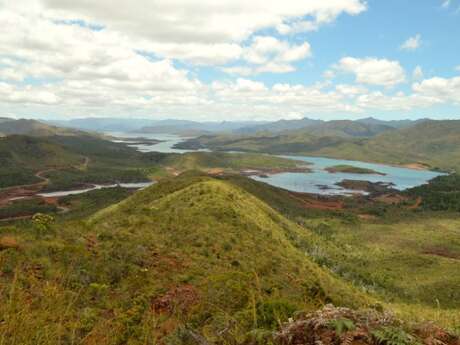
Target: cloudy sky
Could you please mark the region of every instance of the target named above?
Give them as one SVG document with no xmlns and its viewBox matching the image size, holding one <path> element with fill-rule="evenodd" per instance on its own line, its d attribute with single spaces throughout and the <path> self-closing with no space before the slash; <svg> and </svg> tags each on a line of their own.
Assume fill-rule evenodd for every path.
<svg viewBox="0 0 460 345">
<path fill-rule="evenodd" d="M 305 116 L 324 119 L 375 117 L 390 119 L 428 117 L 439 118 L 460 118 L 460 0 L 160 0 L 0 0 L 0 115 L 6 116 L 62 119 L 91 116 L 173 118 L 220 121 L 224 120 L 298 118 Z"/>
</svg>

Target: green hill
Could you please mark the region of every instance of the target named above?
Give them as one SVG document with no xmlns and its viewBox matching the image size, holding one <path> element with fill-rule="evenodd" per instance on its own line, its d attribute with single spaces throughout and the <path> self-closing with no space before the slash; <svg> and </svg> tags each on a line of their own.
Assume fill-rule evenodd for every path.
<svg viewBox="0 0 460 345">
<path fill-rule="evenodd" d="M 326 303 L 355 307 L 366 306 L 372 300 L 312 261 L 302 248 L 302 243 L 311 241 L 314 236 L 283 216 L 263 202 L 231 182 L 189 173 L 178 178 L 164 181 L 94 215 L 85 223 L 74 222 L 43 228 L 37 240 L 33 230 L 1 229 L 2 237 L 9 236 L 9 241 L 0 252 L 2 263 L 0 279 L 0 314 L 4 320 L 0 325 L 0 340 L 9 344 L 49 344 L 73 337 L 75 343 L 106 344 L 141 344 L 147 336 L 150 344 L 160 339 L 179 340 L 181 327 L 188 327 L 212 340 L 222 339 L 223 334 L 241 342 L 254 328 L 274 329 L 297 310 L 313 310 Z"/>
<path fill-rule="evenodd" d="M 52 178 L 48 188 L 54 189 L 74 187 L 86 183 L 139 182 L 147 180 L 146 172 L 140 171 L 149 167 L 158 158 L 154 155 L 143 155 L 135 150 L 122 144 L 114 143 L 90 135 L 74 136 L 60 136 L 38 137 L 15 135 L 0 138 L 0 188 L 38 182 L 42 180 L 36 177 L 37 172 L 46 171 L 45 175 Z"/>
<path fill-rule="evenodd" d="M 0 121 L 0 136 L 15 135 L 26 135 L 31 136 L 42 137 L 58 135 L 82 135 L 84 132 L 72 129 L 58 127 L 43 123 L 39 121 L 28 119 L 17 119 L 19 120 L 5 118 Z"/>
<path fill-rule="evenodd" d="M 346 138 L 361 137 L 372 137 L 376 135 L 393 129 L 393 128 L 384 124 L 376 123 L 364 123 L 347 120 L 339 120 L 335 121 L 330 121 L 321 123 L 301 129 L 298 133 L 303 132 L 321 137 L 342 137 Z"/>
<path fill-rule="evenodd" d="M 366 160 L 388 163 L 400 164 L 411 163 L 418 163 L 426 164 L 433 168 L 439 168 L 445 170 L 453 170 L 460 171 L 460 131 L 460 120 L 447 120 L 445 121 L 426 121 L 411 127 L 384 133 L 365 141 L 358 143 L 349 142 L 321 150 L 316 154 L 324 154 L 342 158 Z"/>
<path fill-rule="evenodd" d="M 6 137 L 0 138 L 0 188 L 5 187 L 24 184 L 28 184 L 41 181 L 34 175 L 39 171 L 64 166 L 71 166 L 80 164 L 83 160 L 82 156 L 76 153 L 70 152 L 62 147 L 47 140 L 31 137 L 14 135 Z"/>
<path fill-rule="evenodd" d="M 420 163 L 435 168 L 460 171 L 460 124 L 460 120 L 430 121 L 426 120 L 406 128 L 387 130 L 375 136 L 368 138 L 347 137 L 340 133 L 332 130 L 312 132 L 311 129 L 292 132 L 283 132 L 279 134 L 261 134 L 249 136 L 206 136 L 189 140 L 179 146 L 183 148 L 210 148 L 216 150 L 234 150 L 280 154 L 315 155 L 319 156 L 393 164 L 403 164 Z"/>
<path fill-rule="evenodd" d="M 300 316 L 328 303 L 355 308 L 371 306 L 378 310 L 390 307 L 407 321 L 431 320 L 454 329 L 458 326 L 458 239 L 458 220 L 446 214 L 413 216 L 409 220 L 360 222 L 352 213 L 320 211 L 315 213 L 305 207 L 300 196 L 239 176 L 212 177 L 194 172 L 188 172 L 177 177 L 164 180 L 84 219 L 49 222 L 45 218 L 0 228 L 0 313 L 0 341 L 6 344 L 36 345 L 62 343 L 67 339 L 76 344 L 195 344 L 199 343 L 220 344 L 242 344 L 250 336 L 257 337 L 278 329 L 291 316 Z"/>
</svg>

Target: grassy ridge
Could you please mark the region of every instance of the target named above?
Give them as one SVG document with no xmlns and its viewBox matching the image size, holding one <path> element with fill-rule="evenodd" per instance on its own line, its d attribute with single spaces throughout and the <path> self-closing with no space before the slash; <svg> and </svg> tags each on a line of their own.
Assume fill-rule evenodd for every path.
<svg viewBox="0 0 460 345">
<path fill-rule="evenodd" d="M 452 328 L 460 325 L 458 285 L 459 223 L 455 214 L 414 215 L 411 220 L 363 221 L 342 211 L 313 213 L 288 192 L 239 176 L 210 177 L 197 172 L 189 172 L 176 178 L 167 179 L 95 214 L 83 221 L 74 220 L 87 215 L 109 199 L 115 201 L 122 197 L 116 192 L 109 196 L 100 195 L 95 207 L 81 208 L 81 213 L 58 222 L 39 234 L 29 223 L 0 229 L 0 239 L 8 238 L 9 247 L 0 248 L 0 312 L 6 322 L 0 323 L 0 340 L 9 344 L 47 344 L 69 339 L 75 343 L 104 344 L 148 344 L 160 339 L 170 344 L 181 343 L 181 325 L 200 333 L 209 341 L 222 340 L 223 334 L 229 342 L 242 341 L 256 329 L 275 329 L 297 310 L 311 310 L 326 303 L 356 307 L 374 304 L 379 300 L 409 320 L 430 319 Z M 89 201 L 73 200 L 84 204 Z"/>
<path fill-rule="evenodd" d="M 219 168 L 229 172 L 236 172 L 247 169 L 262 170 L 273 170 L 294 169 L 300 166 L 304 166 L 309 163 L 261 154 L 239 153 L 205 152 L 192 152 L 184 154 L 167 156 L 160 164 L 171 167 L 179 171 L 196 170 L 205 170 Z"/>
<path fill-rule="evenodd" d="M 9 344 L 42 344 L 59 343 L 61 338 L 98 344 L 143 343 L 166 337 L 171 341 L 178 341 L 176 327 L 186 324 L 212 340 L 218 339 L 224 330 L 234 339 L 242 340 L 254 328 L 274 329 L 297 309 L 311 310 L 328 302 L 356 307 L 366 305 L 371 300 L 313 262 L 297 247 L 300 242 L 309 240 L 304 230 L 256 198 L 231 183 L 199 175 L 189 176 L 166 180 L 92 216 L 87 223 L 74 222 L 57 224 L 37 238 L 32 227 L 2 228 L 0 236 L 14 239 L 18 245 L 0 250 L 1 270 L 0 313 L 5 321 L 0 324 L 0 340 Z"/>
</svg>

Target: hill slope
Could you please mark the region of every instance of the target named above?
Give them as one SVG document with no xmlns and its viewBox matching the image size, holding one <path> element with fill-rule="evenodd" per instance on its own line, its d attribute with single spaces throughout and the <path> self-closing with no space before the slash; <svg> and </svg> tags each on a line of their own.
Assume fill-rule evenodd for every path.
<svg viewBox="0 0 460 345">
<path fill-rule="evenodd" d="M 151 166 L 156 158 L 154 154 L 148 155 L 143 155 L 134 149 L 121 144 L 108 141 L 89 135 L 79 135 L 38 137 L 18 135 L 10 135 L 6 137 L 0 137 L 0 188 L 11 186 L 34 183 L 40 181 L 34 176 L 37 172 L 45 170 L 56 170 L 47 172 L 47 176 L 52 178 L 53 188 L 66 188 L 78 186 L 85 182 L 93 183 L 135 182 L 146 181 L 146 175 L 138 170 Z"/>
<path fill-rule="evenodd" d="M 0 324 L 0 331 L 6 342 L 14 337 L 16 344 L 43 344 L 58 343 L 58 339 L 73 336 L 76 343 L 101 344 L 143 343 L 146 336 L 151 344 L 160 339 L 174 343 L 179 342 L 184 325 L 211 340 L 227 338 L 242 341 L 254 328 L 273 329 L 292 315 L 295 310 L 312 310 L 326 303 L 357 307 L 366 305 L 369 299 L 312 261 L 297 245 L 311 240 L 310 234 L 250 194 L 229 182 L 198 175 L 188 174 L 172 180 L 166 180 L 92 216 L 86 223 L 67 223 L 51 228 L 47 234 L 34 240 L 31 231 L 10 231 L 10 236 L 20 243 L 21 250 L 0 250 L 0 257 L 6 265 L 0 278 L 0 312 L 5 321 Z M 13 296 L 7 293 L 12 285 L 15 289 Z"/>
<path fill-rule="evenodd" d="M 370 138 L 363 137 L 359 138 L 346 136 L 330 128 L 324 131 L 320 130 L 313 134 L 312 129 L 308 129 L 271 135 L 264 134 L 249 136 L 205 136 L 182 143 L 179 147 L 208 148 L 216 150 L 234 150 L 283 154 L 313 155 L 355 160 L 394 164 L 422 163 L 434 168 L 460 171 L 460 124 L 460 120 L 446 120 L 444 121 L 423 121 L 413 126 L 396 130 L 391 129 Z"/>
<path fill-rule="evenodd" d="M 18 136 L 14 135 L 3 138 L 0 138 L 0 188 L 17 185 L 34 183 L 41 180 L 34 176 L 38 171 L 56 167 L 79 165 L 83 161 L 83 157 L 77 153 L 71 152 L 61 146 L 44 139 L 24 136 Z"/>
<path fill-rule="evenodd" d="M 344 143 L 335 147 L 326 148 L 318 153 L 344 158 L 368 160 L 397 164 L 418 162 L 446 170 L 453 170 L 460 171 L 460 124 L 460 120 L 447 120 L 445 121 L 425 121 L 411 127 L 389 132 L 383 133 L 375 137 L 357 144 L 352 142 Z"/>
<path fill-rule="evenodd" d="M 382 123 L 361 123 L 356 121 L 344 120 L 340 120 L 336 121 L 331 121 L 317 124 L 301 129 L 298 133 L 302 132 L 321 137 L 342 137 L 346 138 L 361 137 L 371 137 L 389 130 L 393 129 L 393 128 Z"/>
<path fill-rule="evenodd" d="M 39 121 L 26 119 L 21 119 L 17 120 L 11 119 L 5 119 L 2 121 L 0 121 L 0 136 L 15 135 L 24 135 L 40 137 L 44 137 L 58 135 L 64 136 L 65 135 L 80 135 L 84 134 L 83 132 L 71 129 L 63 128 L 50 125 L 44 123 Z"/>
</svg>

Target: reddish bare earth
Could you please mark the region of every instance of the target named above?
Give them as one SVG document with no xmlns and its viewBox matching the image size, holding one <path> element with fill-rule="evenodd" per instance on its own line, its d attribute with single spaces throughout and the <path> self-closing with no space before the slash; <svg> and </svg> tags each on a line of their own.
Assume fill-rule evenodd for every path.
<svg viewBox="0 0 460 345">
<path fill-rule="evenodd" d="M 328 210 L 340 210 L 344 208 L 344 205 L 342 201 L 338 199 L 322 197 L 318 195 L 313 195 L 301 193 L 291 192 L 289 194 L 303 204 L 305 208 L 313 209 Z"/>
</svg>

